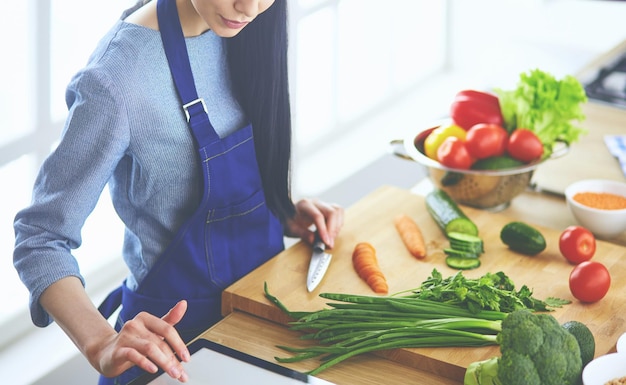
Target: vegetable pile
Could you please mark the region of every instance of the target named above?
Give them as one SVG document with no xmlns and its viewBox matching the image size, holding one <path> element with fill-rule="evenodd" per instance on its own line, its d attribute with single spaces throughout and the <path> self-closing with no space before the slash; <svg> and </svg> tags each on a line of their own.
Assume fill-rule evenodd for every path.
<svg viewBox="0 0 626 385">
<path fill-rule="evenodd" d="M 294 354 L 290 357 L 276 357 L 276 361 L 286 363 L 315 358 L 321 359 L 320 365 L 308 373 L 314 375 L 353 356 L 369 352 L 399 348 L 473 346 L 494 345 L 498 343 L 497 336 L 502 329 L 502 321 L 510 314 L 493 308 L 505 310 L 520 308 L 530 311 L 542 311 L 548 308 L 548 303 L 535 299 L 527 288 L 516 292 L 513 284 L 504 273 L 489 274 L 476 280 L 464 278 L 459 271 L 454 277 L 444 279 L 439 272 L 433 270 L 432 276 L 410 294 L 385 297 L 330 293 L 321 293 L 320 297 L 334 301 L 328 304 L 330 308 L 307 312 L 296 312 L 288 310 L 277 298 L 270 294 L 266 283 L 264 290 L 266 298 L 294 320 L 290 325 L 291 330 L 304 331 L 303 339 L 315 340 L 320 344 L 302 348 L 279 346 L 283 350 Z"/>
<path fill-rule="evenodd" d="M 574 76 L 566 76 L 559 80 L 549 73 L 536 69 L 521 74 L 517 87 L 512 90 L 495 89 L 493 93 L 475 90 L 463 90 L 457 93 L 450 107 L 451 123 L 436 128 L 424 139 L 424 152 L 426 156 L 439 162 L 446 167 L 457 169 L 494 169 L 514 167 L 547 158 L 552 154 L 557 143 L 563 142 L 569 145 L 579 140 L 586 130 L 573 124 L 572 121 L 581 121 L 585 119 L 582 108 L 587 99 L 583 86 Z"/>
</svg>

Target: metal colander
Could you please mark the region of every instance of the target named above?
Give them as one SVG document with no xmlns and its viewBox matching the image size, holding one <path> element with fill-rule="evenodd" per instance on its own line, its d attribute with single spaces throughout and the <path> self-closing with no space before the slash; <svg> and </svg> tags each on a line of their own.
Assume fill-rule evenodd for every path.
<svg viewBox="0 0 626 385">
<path fill-rule="evenodd" d="M 394 140 L 390 143 L 394 148 L 394 154 L 403 158 L 415 161 L 427 167 L 430 178 L 435 187 L 442 189 L 457 203 L 477 208 L 498 211 L 508 207 L 512 199 L 524 191 L 529 187 L 534 170 L 545 160 L 535 162 L 518 167 L 495 170 L 465 170 L 453 169 L 445 167 L 438 162 L 423 154 L 423 142 L 430 132 L 440 126 L 450 122 L 442 122 L 412 135 L 403 140 Z M 559 157 L 567 153 L 569 148 L 565 145 L 557 151 L 553 152 L 549 159 Z M 401 144 L 402 150 L 397 150 Z"/>
</svg>

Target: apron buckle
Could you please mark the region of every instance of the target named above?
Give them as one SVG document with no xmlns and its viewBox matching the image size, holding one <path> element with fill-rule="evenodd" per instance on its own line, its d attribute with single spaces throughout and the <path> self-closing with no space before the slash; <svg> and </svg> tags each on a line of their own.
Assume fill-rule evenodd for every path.
<svg viewBox="0 0 626 385">
<path fill-rule="evenodd" d="M 198 98 L 188 103 L 183 105 L 182 107 L 185 113 L 187 121 L 188 122 L 190 121 L 190 117 L 189 108 L 199 103 L 201 104 L 203 109 L 206 114 L 208 114 L 208 113 L 205 102 L 203 98 Z"/>
</svg>

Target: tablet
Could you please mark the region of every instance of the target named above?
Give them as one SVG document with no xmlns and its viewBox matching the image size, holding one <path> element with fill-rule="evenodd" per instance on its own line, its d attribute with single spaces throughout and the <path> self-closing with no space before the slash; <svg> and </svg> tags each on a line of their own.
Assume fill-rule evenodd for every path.
<svg viewBox="0 0 626 385">
<path fill-rule="evenodd" d="M 333 385 L 329 382 L 264 360 L 205 339 L 198 339 L 190 344 L 188 348 L 191 354 L 191 361 L 182 364 L 189 377 L 186 385 L 223 385 L 238 384 L 273 385 L 295 385 L 308 384 Z M 181 385 L 179 381 L 171 378 L 161 370 L 155 374 L 147 374 L 133 381 L 128 385 Z"/>
</svg>

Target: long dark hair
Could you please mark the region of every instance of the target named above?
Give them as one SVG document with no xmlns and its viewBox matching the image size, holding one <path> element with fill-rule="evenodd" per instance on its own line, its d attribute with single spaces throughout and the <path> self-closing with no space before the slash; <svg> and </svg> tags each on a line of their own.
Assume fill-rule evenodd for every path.
<svg viewBox="0 0 626 385">
<path fill-rule="evenodd" d="M 276 0 L 269 8 L 234 37 L 226 40 L 229 66 L 233 89 L 237 98 L 253 127 L 256 153 L 267 203 L 272 212 L 282 221 L 294 215 L 295 210 L 290 191 L 291 129 L 291 118 L 288 82 L 287 55 L 287 0 Z"/>
</svg>

